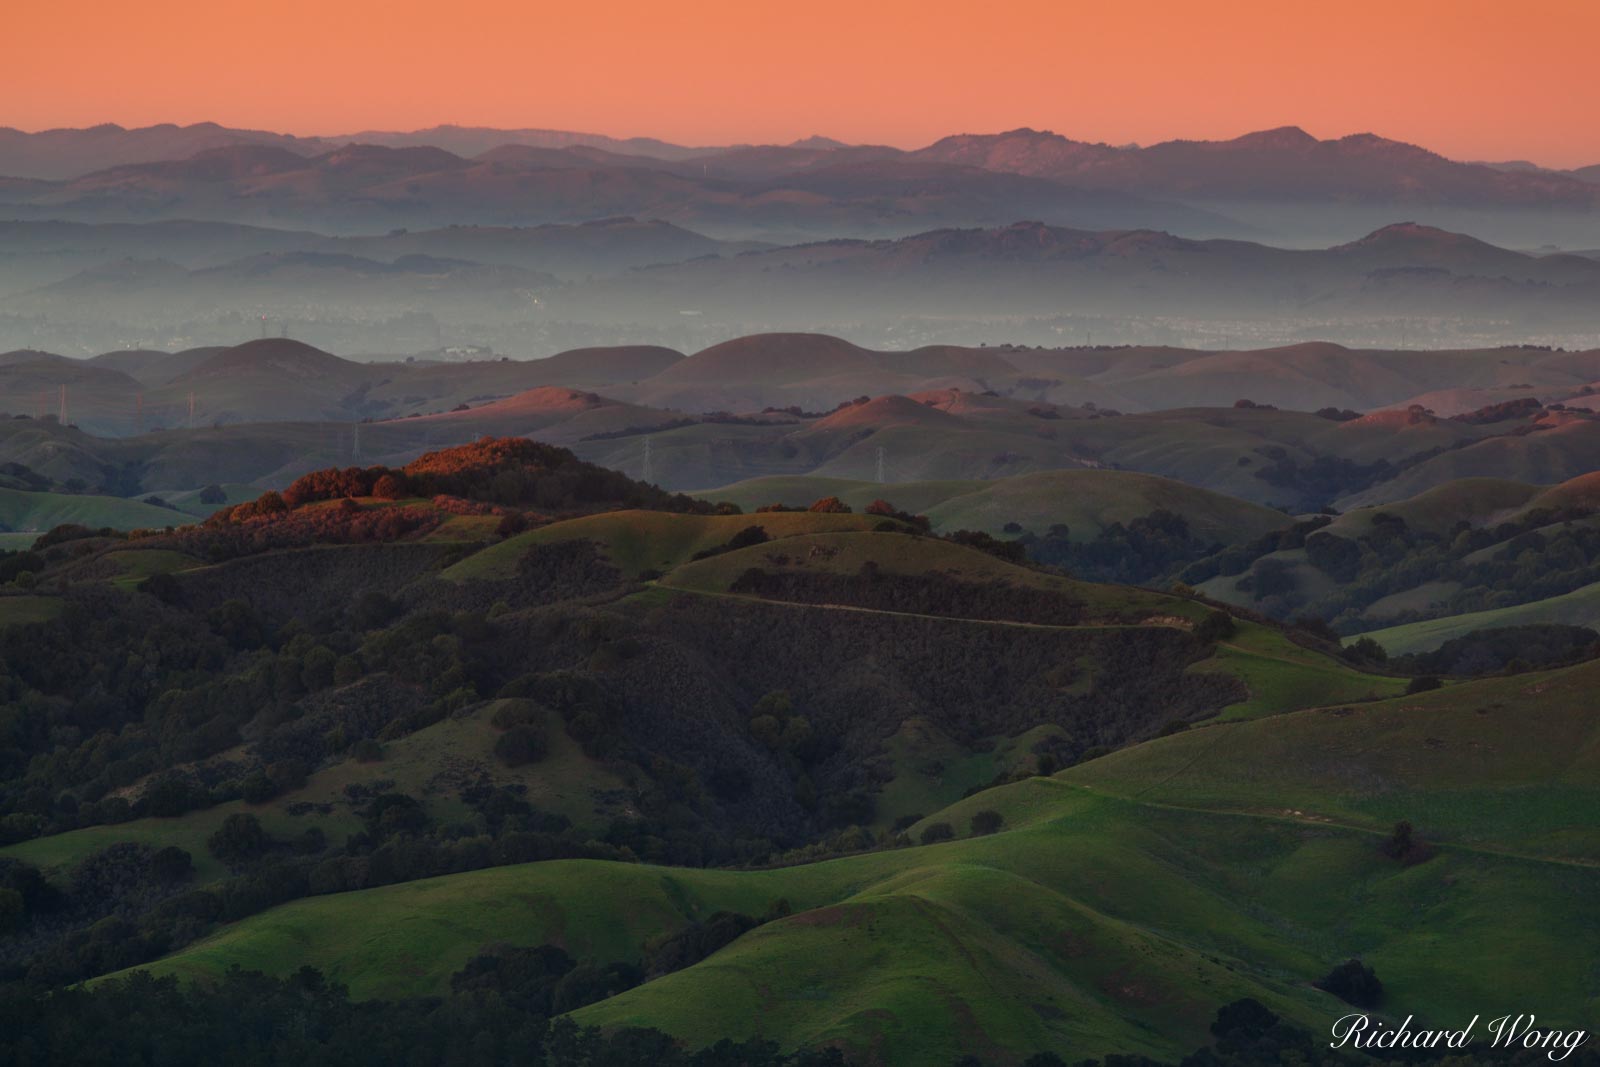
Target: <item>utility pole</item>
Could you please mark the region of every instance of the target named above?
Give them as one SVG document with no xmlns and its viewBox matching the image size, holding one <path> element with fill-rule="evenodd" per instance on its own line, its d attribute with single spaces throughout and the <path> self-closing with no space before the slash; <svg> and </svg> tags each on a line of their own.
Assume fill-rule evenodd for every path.
<svg viewBox="0 0 1600 1067">
<path fill-rule="evenodd" d="M 883 484 L 885 479 L 884 471 L 885 449 L 881 446 L 877 448 L 876 459 L 876 480 L 879 485 Z"/>
<path fill-rule="evenodd" d="M 651 467 L 651 438 L 647 435 L 644 440 L 643 463 L 641 477 L 641 482 L 650 483 L 652 474 Z"/>
<path fill-rule="evenodd" d="M 58 422 L 65 427 L 68 421 L 68 411 L 67 386 L 63 383 L 59 388 L 59 397 Z"/>
<path fill-rule="evenodd" d="M 194 390 L 188 391 L 188 428 L 192 430 L 194 427 L 195 409 L 196 405 Z"/>
<path fill-rule="evenodd" d="M 356 459 L 360 459 L 360 423 L 353 424 L 353 434 L 352 457 Z"/>
</svg>

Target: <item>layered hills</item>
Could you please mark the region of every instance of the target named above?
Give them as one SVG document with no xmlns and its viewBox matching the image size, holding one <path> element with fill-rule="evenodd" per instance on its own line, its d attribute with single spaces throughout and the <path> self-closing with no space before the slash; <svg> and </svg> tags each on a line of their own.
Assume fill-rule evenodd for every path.
<svg viewBox="0 0 1600 1067">
<path fill-rule="evenodd" d="M 46 983 L 92 982 L 129 966 L 215 983 L 236 963 L 284 977 L 314 965 L 362 1000 L 461 995 L 472 975 L 501 974 L 535 948 L 570 972 L 553 1010 L 606 1032 L 652 1026 L 693 1050 L 724 1037 L 837 1049 L 855 1063 L 898 1064 L 1137 1052 L 1169 1061 L 1211 1041 L 1218 1008 L 1247 996 L 1308 1029 L 1349 1007 L 1313 983 L 1354 955 L 1382 976 L 1385 1011 L 1443 1021 L 1504 988 L 1475 946 L 1494 943 L 1553 1025 L 1583 1025 L 1596 838 L 1575 812 L 1593 803 L 1593 662 L 1419 689 L 1402 675 L 1355 667 L 1317 636 L 1180 594 L 1087 582 L 1021 563 L 1000 543 L 930 534 L 896 507 L 717 514 L 529 442 L 486 442 L 390 468 L 320 472 L 191 528 L 124 537 L 81 531 L 34 550 L 26 588 L 0 589 L 1 637 L 24 698 L 78 708 L 93 689 L 96 719 L 7 734 L 3 871 L 37 879 L 4 945 L 4 963 Z M 139 672 L 75 671 L 63 656 L 121 663 L 153 633 L 165 652 Z M 1578 485 L 1549 494 L 1499 493 L 1504 508 L 1587 498 Z"/>
<path fill-rule="evenodd" d="M 16 251 L 0 263 L 0 327 L 18 348 L 74 341 L 73 354 L 113 347 L 191 347 L 237 339 L 256 325 L 344 351 L 415 352 L 457 344 L 521 354 L 621 340 L 696 349 L 744 332 L 820 331 L 883 339 L 876 347 L 903 350 L 947 342 L 1047 344 L 1103 339 L 1206 348 L 1268 347 L 1271 341 L 1344 339 L 1353 347 L 1450 349 L 1511 341 L 1571 347 L 1591 344 L 1600 263 L 1580 254 L 1519 252 L 1426 224 L 1394 223 L 1323 248 L 1295 249 L 1242 240 L 1185 238 L 1155 229 L 1107 229 L 1013 221 L 1028 205 L 1017 202 L 983 227 L 930 229 L 912 224 L 908 236 L 782 243 L 718 240 L 659 218 L 622 216 L 578 224 L 453 226 L 344 237 L 225 224 L 165 223 L 92 225 L 13 221 L 2 228 Z"/>
</svg>

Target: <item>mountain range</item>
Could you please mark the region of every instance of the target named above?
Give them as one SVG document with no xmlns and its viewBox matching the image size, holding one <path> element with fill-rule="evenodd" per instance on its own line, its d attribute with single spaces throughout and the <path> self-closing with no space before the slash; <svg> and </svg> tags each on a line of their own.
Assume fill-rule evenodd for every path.
<svg viewBox="0 0 1600 1067">
<path fill-rule="evenodd" d="M 1467 347 L 1530 342 L 1577 348 L 1599 344 L 1600 260 L 1583 254 L 1518 252 L 1420 223 L 1390 224 L 1355 240 L 1317 249 L 1290 249 L 1240 240 L 1184 238 L 1153 230 L 1079 230 L 1030 221 L 988 228 L 939 229 L 893 239 L 852 238 L 788 245 L 718 240 L 662 220 L 617 217 L 585 223 L 519 227 L 453 226 L 347 238 L 218 223 L 101 223 L 15 222 L 0 224 L 10 254 L 0 260 L 0 347 L 54 348 L 76 355 L 127 347 L 202 347 L 236 343 L 242 334 L 285 331 L 329 349 L 401 355 L 462 346 L 521 355 L 597 345 L 648 343 L 693 350 L 734 334 L 785 331 L 845 332 L 888 348 L 989 341 L 1059 346 L 1065 338 L 1215 348 L 1261 347 L 1313 337 L 1364 347 Z"/>
<path fill-rule="evenodd" d="M 658 217 L 728 236 L 909 232 L 920 225 L 994 223 L 1029 215 L 1087 226 L 1150 225 L 1210 232 L 1239 232 L 1235 223 L 1203 210 L 1109 189 L 1072 188 L 1043 178 L 906 158 L 816 167 L 779 177 L 711 177 L 706 168 L 649 165 L 640 157 L 620 156 L 582 147 L 551 149 L 508 145 L 468 159 L 432 146 L 396 147 L 354 143 L 308 157 L 276 145 L 244 144 L 208 149 L 181 160 L 122 164 L 69 179 L 0 181 L 0 212 L 17 218 L 88 221 L 134 221 L 178 218 L 314 227 L 345 233 L 424 225 L 470 224 L 519 225 L 584 221 L 619 215 Z"/>
<path fill-rule="evenodd" d="M 912 151 L 881 145 L 852 145 L 819 136 L 785 145 L 690 147 L 645 137 L 616 138 L 598 134 L 542 129 L 502 129 L 446 125 L 406 132 L 369 130 L 324 137 L 305 137 L 202 123 L 128 129 L 114 124 L 31 133 L 0 127 L 0 175 L 58 181 L 118 166 L 182 159 L 217 148 L 267 145 L 310 158 L 349 145 L 440 149 L 461 157 L 477 157 L 501 148 L 545 150 L 551 160 L 585 158 L 647 165 L 680 164 L 679 171 L 713 170 L 721 176 L 768 177 L 843 162 L 897 158 L 972 166 L 1106 188 L 1115 187 L 1217 198 L 1260 195 L 1305 199 L 1354 196 L 1401 200 L 1548 204 L 1565 201 L 1593 206 L 1593 199 L 1573 184 L 1600 181 L 1600 164 L 1563 171 L 1527 163 L 1456 162 L 1422 148 L 1367 133 L 1320 141 L 1294 125 L 1255 132 L 1225 141 L 1174 140 L 1141 147 L 1088 142 L 1025 127 L 994 134 L 957 134 Z"/>
<path fill-rule="evenodd" d="M 185 218 L 350 228 L 453 223 L 518 224 L 585 220 L 613 214 L 655 215 L 732 237 L 903 233 L 930 226 L 988 224 L 1027 216 L 1079 227 L 1160 227 L 1195 236 L 1267 233 L 1297 245 L 1404 207 L 1426 212 L 1433 224 L 1462 226 L 1503 241 L 1522 233 L 1522 244 L 1597 233 L 1589 220 L 1600 198 L 1597 166 L 1558 171 L 1543 168 L 1453 161 L 1420 147 L 1365 133 L 1322 141 L 1292 126 L 1219 141 L 1170 141 L 1144 147 L 1097 144 L 1026 128 L 991 134 L 959 134 L 910 150 L 813 138 L 787 145 L 699 147 L 558 131 L 440 127 L 410 132 L 363 131 L 345 136 L 312 138 L 200 125 L 0 133 L 0 205 L 14 218 L 100 220 Z"/>
<path fill-rule="evenodd" d="M 1568 352 L 1532 348 L 1426 352 L 1353 350 L 1325 343 L 1236 352 L 1108 347 L 1046 349 L 933 346 L 907 352 L 874 350 L 824 335 L 780 334 L 738 338 L 690 355 L 648 346 L 574 350 L 545 360 L 355 362 L 288 339 L 264 339 L 225 349 L 111 352 L 83 362 L 26 350 L 0 356 L 0 461 L 22 465 L 61 485 L 73 480 L 113 492 L 192 491 L 209 484 L 279 485 L 317 467 L 354 461 L 404 463 L 429 448 L 512 434 L 566 446 L 587 460 L 677 489 L 715 493 L 718 486 L 774 477 L 929 483 L 1005 479 L 1051 471 L 1140 472 L 1250 503 L 1299 511 L 1384 504 L 1468 477 L 1555 483 L 1600 467 L 1600 350 Z"/>
</svg>

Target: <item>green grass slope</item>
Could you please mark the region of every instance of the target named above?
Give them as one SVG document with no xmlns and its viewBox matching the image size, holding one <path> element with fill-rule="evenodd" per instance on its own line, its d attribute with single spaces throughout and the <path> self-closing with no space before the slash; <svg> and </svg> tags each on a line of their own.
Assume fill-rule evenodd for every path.
<svg viewBox="0 0 1600 1067">
<path fill-rule="evenodd" d="M 1062 772 L 1068 781 L 1153 803 L 1295 817 L 1383 830 L 1402 818 L 1412 821 L 1425 837 L 1472 846 L 1600 864 L 1600 828 L 1592 814 L 1600 800 L 1600 713 L 1591 696 L 1600 678 L 1600 660 L 1551 672 L 1487 679 L 1377 703 L 1303 711 L 1266 720 L 1206 727 L 1129 748 Z"/>
<path fill-rule="evenodd" d="M 773 539 L 826 530 L 869 530 L 883 519 L 869 515 L 787 512 L 752 515 L 707 516 L 648 511 L 615 511 L 559 522 L 520 534 L 483 550 L 444 571 L 449 580 L 498 579 L 514 577 L 519 559 L 534 546 L 574 540 L 593 540 L 612 563 L 631 578 L 647 570 L 667 571 L 689 560 L 695 553 L 718 547 L 749 525 L 761 525 Z"/>
<path fill-rule="evenodd" d="M 117 529 L 157 528 L 194 522 L 194 517 L 188 513 L 146 504 L 138 500 L 106 496 L 82 495 L 0 489 L 0 524 L 12 530 L 43 532 L 63 523 L 75 523 L 93 528 L 110 527 Z"/>
<path fill-rule="evenodd" d="M 629 795 L 625 783 L 606 765 L 587 757 L 553 714 L 546 719 L 549 753 L 537 763 L 509 770 L 492 753 L 501 732 L 492 726 L 493 714 L 509 701 L 496 700 L 383 745 L 383 759 L 368 764 L 349 759 L 312 773 L 304 785 L 257 806 L 236 801 L 170 818 L 143 818 L 124 823 L 93 826 L 0 848 L 0 855 L 22 859 L 59 880 L 77 863 L 113 843 L 131 841 L 158 848 L 173 845 L 190 852 L 201 880 L 222 877 L 227 871 L 207 850 L 206 841 L 230 814 L 246 812 L 256 815 L 271 836 L 289 840 L 315 825 L 331 840 L 339 840 L 361 829 L 360 802 L 352 801 L 347 790 L 358 786 L 368 795 L 394 790 L 418 798 L 433 819 L 444 823 L 469 819 L 471 813 L 456 799 L 461 781 L 473 781 L 514 788 L 542 811 L 565 815 L 577 825 L 599 828 L 617 814 Z"/>
<path fill-rule="evenodd" d="M 758 929 L 702 962 L 576 1013 L 583 1024 L 658 1026 L 693 1044 L 757 1033 L 788 1045 L 838 1042 L 865 1062 L 906 1065 L 951 1061 L 964 1051 L 1012 1062 L 1045 1047 L 1075 1058 L 1115 1051 L 1170 1055 L 1203 1042 L 1216 1006 L 1248 994 L 1310 1025 L 1321 1025 L 1342 1006 L 1308 985 L 1333 962 L 1359 953 L 1383 974 L 1392 1009 L 1442 1021 L 1497 997 L 1510 981 L 1552 1021 L 1590 1018 L 1595 1005 L 1587 977 L 1598 933 L 1585 901 L 1600 887 L 1600 869 L 1448 848 L 1413 868 L 1383 858 L 1375 834 L 1309 820 L 1184 810 L 1126 799 L 1057 780 L 1035 779 L 972 797 L 942 815 L 960 827 L 977 808 L 998 809 L 1014 829 L 995 835 L 769 871 L 706 871 L 575 861 L 496 869 L 293 903 L 242 921 L 151 969 L 202 978 L 236 964 L 282 974 L 309 962 L 368 996 L 438 991 L 467 957 L 489 942 L 558 943 L 580 958 L 636 958 L 645 939 L 723 908 L 758 915 L 783 898 L 797 913 Z"/>
<path fill-rule="evenodd" d="M 1108 615 L 1141 614 L 1185 624 L 1204 615 L 1204 607 L 1188 600 L 1133 587 L 1087 583 L 1013 564 L 981 551 L 938 538 L 891 532 L 829 532 L 797 534 L 780 542 L 757 545 L 686 563 L 667 575 L 660 584 L 670 588 L 724 595 L 748 568 L 759 567 L 772 572 L 792 571 L 854 575 L 867 563 L 875 564 L 882 573 L 916 575 L 939 573 L 970 583 L 994 582 L 1054 591 L 1085 604 L 1090 611 Z"/>
<path fill-rule="evenodd" d="M 1010 521 L 1040 535 L 1057 522 L 1068 525 L 1077 539 L 1089 539 L 1114 522 L 1126 523 L 1162 508 L 1183 515 L 1195 535 L 1228 543 L 1247 540 L 1287 525 L 1289 518 L 1272 509 L 1161 477 L 1128 471 L 1068 469 L 1044 471 L 990 480 L 914 482 L 883 484 L 822 477 L 775 477 L 756 479 L 699 494 L 709 500 L 729 500 L 747 509 L 770 503 L 804 505 L 823 496 L 836 495 L 858 510 L 877 498 L 887 499 L 900 509 L 926 514 L 939 530 L 976 529 L 998 534 Z"/>
<path fill-rule="evenodd" d="M 685 564 L 660 580 L 663 588 L 724 596 L 747 568 L 758 567 L 770 572 L 791 571 L 855 574 L 868 562 L 887 574 L 941 573 L 967 582 L 996 583 L 1050 590 L 1082 603 L 1092 615 L 1086 625 L 1191 625 L 1211 609 L 1197 601 L 1138 588 L 1082 582 L 1013 564 L 979 551 L 936 538 L 877 532 L 800 535 L 776 545 L 759 545 Z M 1405 679 L 1364 673 L 1333 657 L 1295 644 L 1273 628 L 1253 623 L 1240 623 L 1234 636 L 1219 645 L 1213 656 L 1195 665 L 1191 670 L 1232 674 L 1244 683 L 1249 697 L 1222 710 L 1224 719 L 1257 717 L 1329 703 L 1380 699 L 1403 691 Z M 998 622 L 991 625 L 1032 625 Z"/>
<path fill-rule="evenodd" d="M 1336 659 L 1294 644 L 1278 631 L 1255 623 L 1239 622 L 1236 635 L 1219 645 L 1215 655 L 1192 668 L 1196 671 L 1229 673 L 1243 681 L 1250 694 L 1246 700 L 1224 708 L 1218 717 L 1223 720 L 1245 719 L 1333 703 L 1366 701 L 1399 695 L 1407 685 L 1406 679 L 1361 672 Z"/>
<path fill-rule="evenodd" d="M 1381 644 L 1391 655 L 1430 651 L 1447 641 L 1481 629 L 1545 623 L 1559 623 L 1600 628 L 1600 583 L 1594 583 L 1561 595 L 1518 605 L 1427 620 L 1370 631 L 1364 634 Z"/>
</svg>

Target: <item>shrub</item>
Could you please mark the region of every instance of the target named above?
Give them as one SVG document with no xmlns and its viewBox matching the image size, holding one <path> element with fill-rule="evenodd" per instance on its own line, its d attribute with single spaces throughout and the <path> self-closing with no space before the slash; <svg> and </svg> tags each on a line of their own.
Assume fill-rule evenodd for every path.
<svg viewBox="0 0 1600 1067">
<path fill-rule="evenodd" d="M 1234 635 L 1237 627 L 1231 615 L 1222 610 L 1212 610 L 1194 627 L 1193 634 L 1197 639 L 1208 644 L 1228 639 Z"/>
<path fill-rule="evenodd" d="M 1004 819 L 1001 814 L 993 810 L 985 809 L 974 814 L 970 820 L 971 831 L 974 836 L 982 836 L 992 834 L 999 831 L 1004 826 Z"/>
<path fill-rule="evenodd" d="M 1410 821 L 1403 820 L 1395 824 L 1390 835 L 1380 847 L 1380 851 L 1387 856 L 1409 866 L 1426 860 L 1431 854 L 1431 850 L 1425 841 L 1417 836 Z"/>
<path fill-rule="evenodd" d="M 211 854 L 221 861 L 233 865 L 245 863 L 260 856 L 270 844 L 270 840 L 255 815 L 244 813 L 235 813 L 227 817 L 217 831 L 208 838 L 207 847 Z"/>
<path fill-rule="evenodd" d="M 497 730 L 508 730 L 516 726 L 527 724 L 542 726 L 544 721 L 544 709 L 534 701 L 523 698 L 508 698 L 502 700 L 491 718 L 491 723 Z"/>
<path fill-rule="evenodd" d="M 548 750 L 547 739 L 544 730 L 529 723 L 524 723 L 512 727 L 497 740 L 494 751 L 497 758 L 508 767 L 518 767 L 537 762 L 545 757 Z"/>
<path fill-rule="evenodd" d="M 925 845 L 954 839 L 954 830 L 949 822 L 937 822 L 925 827 L 919 838 L 921 844 Z"/>
<path fill-rule="evenodd" d="M 158 880 L 170 882 L 187 879 L 193 874 L 192 857 L 188 852 L 175 846 L 167 846 L 155 852 L 150 858 L 150 871 Z"/>
<path fill-rule="evenodd" d="M 407 496 L 407 487 L 402 479 L 393 473 L 386 473 L 379 477 L 373 485 L 372 496 L 383 500 L 396 500 Z"/>
<path fill-rule="evenodd" d="M 1383 986 L 1372 968 L 1353 958 L 1333 968 L 1322 980 L 1314 984 L 1319 988 L 1354 1006 L 1369 1009 L 1378 1007 L 1384 996 Z"/>
<path fill-rule="evenodd" d="M 1406 693 L 1412 695 L 1439 689 L 1442 684 L 1438 677 L 1429 675 L 1414 677 L 1407 686 Z"/>
</svg>

